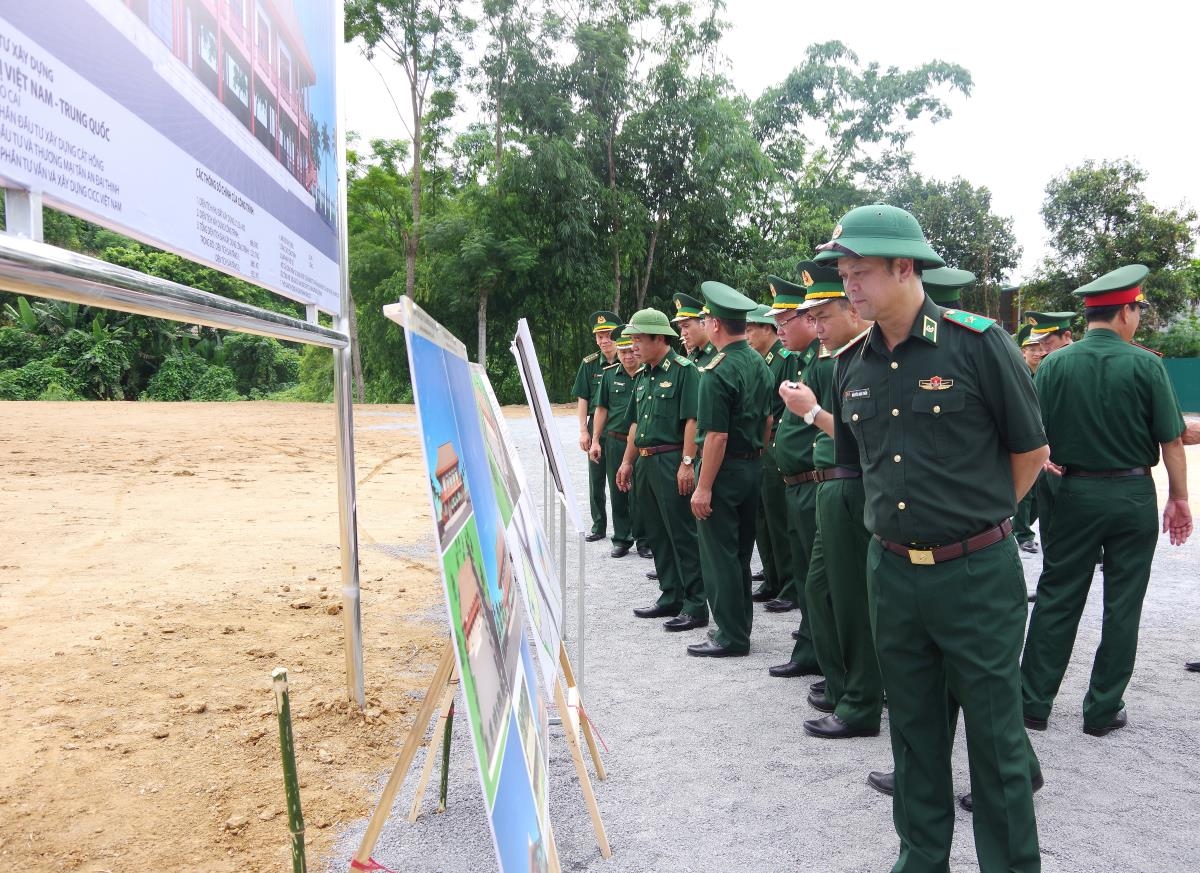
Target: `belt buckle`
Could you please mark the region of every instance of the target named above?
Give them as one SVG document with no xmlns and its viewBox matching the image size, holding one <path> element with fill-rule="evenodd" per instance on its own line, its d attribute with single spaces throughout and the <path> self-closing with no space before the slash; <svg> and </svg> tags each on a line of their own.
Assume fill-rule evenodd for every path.
<svg viewBox="0 0 1200 873">
<path fill-rule="evenodd" d="M 935 562 L 932 550 L 911 549 L 911 547 L 908 551 L 908 556 L 911 564 L 928 566 L 936 564 Z"/>
<path fill-rule="evenodd" d="M 651 453 L 648 448 L 639 448 L 639 455 L 642 457 L 650 457 Z"/>
</svg>

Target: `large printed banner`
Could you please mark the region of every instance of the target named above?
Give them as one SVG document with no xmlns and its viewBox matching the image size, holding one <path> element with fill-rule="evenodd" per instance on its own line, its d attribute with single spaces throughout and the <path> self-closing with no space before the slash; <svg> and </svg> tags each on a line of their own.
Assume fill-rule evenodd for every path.
<svg viewBox="0 0 1200 873">
<path fill-rule="evenodd" d="M 0 4 L 0 182 L 39 192 L 53 205 L 334 314 L 340 309 L 335 87 L 335 0 L 16 0 Z"/>
<path fill-rule="evenodd" d="M 463 345 L 406 297 L 384 312 L 404 325 L 453 643 L 497 855 L 501 871 L 545 871 L 548 867 L 547 753 L 548 715 L 542 689 L 545 680 L 545 650 L 555 642 L 546 642 L 538 619 L 531 625 L 526 617 L 536 609 L 553 614 L 555 605 L 529 604 L 530 582 L 541 585 L 537 573 L 550 573 L 544 587 L 556 591 L 548 554 L 539 559 L 536 549 L 546 550 L 520 472 L 485 373 L 467 362 Z"/>
</svg>

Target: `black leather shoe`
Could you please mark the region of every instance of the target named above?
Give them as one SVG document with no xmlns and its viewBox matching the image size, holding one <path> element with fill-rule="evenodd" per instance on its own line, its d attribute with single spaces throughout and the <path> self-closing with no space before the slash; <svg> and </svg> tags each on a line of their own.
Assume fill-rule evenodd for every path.
<svg viewBox="0 0 1200 873">
<path fill-rule="evenodd" d="M 621 558 L 627 555 L 630 550 L 630 546 L 627 544 L 621 544 L 616 546 L 611 550 L 610 555 L 613 558 Z"/>
<path fill-rule="evenodd" d="M 798 630 L 791 632 L 791 636 L 793 640 L 799 640 L 799 630 Z"/>
<path fill-rule="evenodd" d="M 699 618 L 682 612 L 680 615 L 665 622 L 663 626 L 666 631 L 673 632 L 685 631 L 705 627 L 709 624 L 708 618 Z"/>
<path fill-rule="evenodd" d="M 600 533 L 594 533 L 588 534 L 585 538 L 585 542 L 595 542 L 601 540 L 605 538 L 606 534 L 602 532 Z"/>
<path fill-rule="evenodd" d="M 780 613 L 787 612 L 797 608 L 797 604 L 790 600 L 778 598 L 765 602 L 765 608 L 767 612 Z"/>
<path fill-rule="evenodd" d="M 679 615 L 681 611 L 678 607 L 668 607 L 655 605 L 650 607 L 636 608 L 632 609 L 635 616 L 642 618 L 651 618 L 674 617 Z"/>
<path fill-rule="evenodd" d="M 833 713 L 835 708 L 824 695 L 824 693 L 818 694 L 814 692 L 807 695 L 807 701 L 813 708 L 826 713 Z"/>
<path fill-rule="evenodd" d="M 1098 728 L 1090 728 L 1085 725 L 1083 729 L 1084 733 L 1096 737 L 1102 737 L 1114 731 L 1126 726 L 1128 722 L 1127 714 L 1125 709 L 1121 709 L 1108 724 Z"/>
<path fill-rule="evenodd" d="M 1040 731 L 1045 731 L 1048 726 L 1048 719 L 1040 719 L 1032 716 L 1024 715 L 1023 720 L 1026 729 Z"/>
<path fill-rule="evenodd" d="M 768 672 L 770 676 L 780 678 L 789 678 L 798 677 L 812 674 L 811 670 L 796 662 L 790 661 L 784 664 L 769 667 Z"/>
<path fill-rule="evenodd" d="M 654 580 L 658 580 L 658 576 L 657 572 L 651 571 L 645 574 L 647 579 Z"/>
<path fill-rule="evenodd" d="M 1039 550 L 1037 543 L 1033 540 L 1027 540 L 1022 542 L 1018 543 L 1018 547 L 1021 551 L 1032 554 L 1038 554 Z"/>
<path fill-rule="evenodd" d="M 826 688 L 826 680 L 823 678 L 810 684 L 810 691 L 816 694 L 824 695 Z"/>
<path fill-rule="evenodd" d="M 650 559 L 654 557 L 651 549 L 648 545 L 638 545 L 636 548 L 636 552 L 638 556 L 645 559 Z"/>
<path fill-rule="evenodd" d="M 968 793 L 961 796 L 958 801 L 961 808 L 968 812 L 973 812 L 973 797 L 972 793 Z M 1039 772 L 1032 780 L 1032 792 L 1036 794 L 1044 785 L 1044 776 Z"/>
<path fill-rule="evenodd" d="M 830 714 L 818 719 L 808 720 L 803 723 L 804 731 L 813 737 L 834 739 L 845 738 L 878 736 L 880 727 L 870 728 L 853 728 L 835 714 Z"/>
<path fill-rule="evenodd" d="M 765 584 L 760 586 L 752 592 L 751 598 L 753 602 L 767 602 L 775 599 L 775 594 L 765 590 L 766 588 Z"/>
<path fill-rule="evenodd" d="M 711 657 L 715 658 L 728 657 L 738 657 L 748 655 L 748 651 L 739 651 L 720 645 L 710 640 L 705 642 L 687 646 L 687 651 L 689 655 L 699 657 Z"/>
<path fill-rule="evenodd" d="M 760 582 L 765 581 L 765 573 L 761 570 L 756 572 L 751 575 L 751 581 Z"/>
<path fill-rule="evenodd" d="M 1193 672 L 1200 672 L 1200 661 L 1194 661 L 1192 662 L 1187 662 L 1185 665 L 1186 670 Z"/>
<path fill-rule="evenodd" d="M 894 772 L 889 772 L 871 771 L 868 775 L 867 784 L 879 792 L 888 796 L 894 796 L 895 789 Z"/>
</svg>

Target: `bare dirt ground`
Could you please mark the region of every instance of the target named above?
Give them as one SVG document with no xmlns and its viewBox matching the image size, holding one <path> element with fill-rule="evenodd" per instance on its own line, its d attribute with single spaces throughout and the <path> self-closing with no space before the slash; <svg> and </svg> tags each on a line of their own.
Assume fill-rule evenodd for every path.
<svg viewBox="0 0 1200 873">
<path fill-rule="evenodd" d="M 391 766 L 444 641 L 440 583 L 432 557 L 428 503 L 411 406 L 356 409 L 357 476 L 367 712 L 346 703 L 333 406 L 289 404 L 3 403 L 0 407 L 0 744 L 0 869 L 31 871 L 277 871 L 290 868 L 287 819 L 270 677 L 274 666 L 288 667 L 310 866 L 328 851 L 339 825 L 371 813 L 371 784 Z"/>
</svg>

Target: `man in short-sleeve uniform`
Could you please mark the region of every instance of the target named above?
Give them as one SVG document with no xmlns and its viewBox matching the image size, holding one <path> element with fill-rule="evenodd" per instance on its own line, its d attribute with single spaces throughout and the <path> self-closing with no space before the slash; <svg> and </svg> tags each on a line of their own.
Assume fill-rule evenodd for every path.
<svg viewBox="0 0 1200 873">
<path fill-rule="evenodd" d="M 708 364 L 718 351 L 709 340 L 705 324 L 706 314 L 703 303 L 690 295 L 676 292 L 672 297 L 676 312 L 672 321 L 682 337 L 686 348 L 685 357 L 698 367 L 702 367 Z"/>
<path fill-rule="evenodd" d="M 963 708 L 975 809 L 975 844 L 982 873 L 1035 873 L 1041 869 L 1026 737 L 1021 718 L 1019 656 L 1026 615 L 1026 588 L 1009 518 L 1048 455 L 1032 381 L 1011 339 L 990 319 L 937 306 L 922 290 L 919 270 L 944 264 L 927 243 L 915 218 L 896 207 L 875 205 L 857 208 L 842 218 L 830 242 L 819 247 L 818 261 L 836 259 L 851 304 L 876 325 L 839 355 L 832 415 L 838 461 L 862 463 L 866 527 L 873 532 L 866 561 L 873 632 L 887 694 L 895 773 L 894 821 L 901 843 L 893 873 L 947 871 L 954 822 L 948 690 Z"/>
<path fill-rule="evenodd" d="M 645 534 L 652 550 L 661 593 L 654 606 L 633 610 L 640 618 L 672 617 L 663 627 L 677 632 L 707 625 L 708 615 L 696 538 L 696 524 L 690 510 L 690 496 L 695 486 L 694 462 L 698 375 L 695 365 L 670 349 L 669 340 L 677 335 L 663 312 L 646 308 L 634 314 L 622 333 L 632 337 L 634 352 L 642 363 L 635 381 L 633 415 L 623 459 L 617 474 L 618 487 L 627 492 L 632 488 Z"/>
<path fill-rule="evenodd" d="M 590 317 L 591 328 L 599 351 L 583 358 L 578 369 L 572 391 L 577 400 L 577 415 L 579 427 L 579 445 L 582 451 L 590 455 L 591 447 L 592 422 L 604 367 L 616 362 L 616 350 L 611 341 L 611 333 L 619 324 L 619 317 L 611 311 L 596 311 Z M 601 463 L 588 463 L 589 501 L 592 524 L 591 532 L 585 537 L 588 542 L 594 542 L 605 538 L 607 526 L 607 511 L 605 495 L 605 466 Z"/>
<path fill-rule="evenodd" d="M 754 301 L 721 282 L 707 281 L 701 285 L 709 315 L 709 339 L 719 351 L 705 368 L 700 380 L 697 410 L 697 441 L 700 447 L 700 467 L 690 506 L 697 522 L 703 579 L 716 631 L 710 640 L 688 646 L 688 654 L 705 658 L 748 655 L 753 618 L 750 561 L 754 546 L 755 518 L 761 484 L 761 457 L 770 423 L 771 374 L 764 360 L 745 340 L 746 314 L 757 307 Z"/>
<path fill-rule="evenodd" d="M 1073 292 L 1083 298 L 1088 328 L 1082 340 L 1046 356 L 1039 366 L 1036 382 L 1051 449 L 1051 461 L 1063 471 L 1045 544 L 1044 563 L 1022 661 L 1024 713 L 1028 726 L 1044 730 L 1068 661 L 1091 582 L 1098 549 L 1104 552 L 1104 624 L 1083 706 L 1083 732 L 1100 737 L 1128 723 L 1122 697 L 1133 671 L 1141 610 L 1158 536 L 1156 492 L 1151 470 L 1162 454 L 1170 489 L 1161 524 L 1174 546 L 1185 543 L 1192 530 L 1183 442 L 1184 424 L 1172 386 L 1158 355 L 1131 342 L 1146 304 L 1140 286 L 1149 270 L 1132 264 L 1109 273 Z"/>
</svg>

